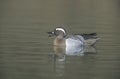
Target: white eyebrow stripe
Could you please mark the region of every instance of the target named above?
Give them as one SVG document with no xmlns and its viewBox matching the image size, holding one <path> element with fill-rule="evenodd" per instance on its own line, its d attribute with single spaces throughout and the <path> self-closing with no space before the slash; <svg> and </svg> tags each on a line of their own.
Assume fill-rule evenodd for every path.
<svg viewBox="0 0 120 79">
<path fill-rule="evenodd" d="M 63 34 L 66 34 L 65 30 L 61 28 L 56 28 L 56 30 L 60 30 L 61 31 L 65 33 Z"/>
</svg>

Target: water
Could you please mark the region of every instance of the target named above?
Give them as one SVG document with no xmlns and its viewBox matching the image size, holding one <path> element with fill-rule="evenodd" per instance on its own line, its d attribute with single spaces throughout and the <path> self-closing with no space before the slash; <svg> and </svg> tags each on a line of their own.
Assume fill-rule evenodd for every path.
<svg viewBox="0 0 120 79">
<path fill-rule="evenodd" d="M 97 1 L 93 0 L 92 1 L 86 0 L 71 0 L 67 1 L 61 0 L 52 0 L 48 1 L 42 0 L 1 0 L 0 3 L 0 79 L 89 79 L 120 79 L 119 72 L 120 74 L 120 49 L 119 51 L 120 45 L 120 36 L 119 38 L 120 30 L 119 32 L 120 26 L 120 14 L 120 4 L 119 0 L 101 0 Z M 80 54 L 74 55 L 69 55 L 64 57 L 63 53 L 55 53 L 63 50 L 62 48 L 58 51 L 54 51 L 52 43 L 54 38 L 49 38 L 46 32 L 51 30 L 60 25 L 64 25 L 67 30 L 69 34 L 78 33 L 86 33 L 97 32 L 99 37 L 101 38 L 96 47 L 96 49 L 92 48 L 89 53 L 88 49 Z M 63 61 L 62 59 L 58 60 L 63 57 Z"/>
</svg>

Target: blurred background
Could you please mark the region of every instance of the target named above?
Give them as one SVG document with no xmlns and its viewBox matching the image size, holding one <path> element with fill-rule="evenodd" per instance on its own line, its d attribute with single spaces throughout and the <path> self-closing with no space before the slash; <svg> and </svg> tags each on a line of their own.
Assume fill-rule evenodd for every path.
<svg viewBox="0 0 120 79">
<path fill-rule="evenodd" d="M 120 34 L 119 28 L 120 30 L 120 1 L 118 0 L 0 0 L 0 79 L 56 79 L 110 79 L 120 79 L 120 38 L 119 34 Z M 51 31 L 56 27 L 61 25 L 64 26 L 69 34 L 80 33 L 86 33 L 97 32 L 98 35 L 101 39 L 97 45 L 96 47 L 97 53 L 87 53 L 83 56 L 67 56 L 65 61 L 60 62 L 54 60 L 54 52 L 52 42 L 53 44 L 53 38 L 49 38 L 46 32 Z"/>
</svg>

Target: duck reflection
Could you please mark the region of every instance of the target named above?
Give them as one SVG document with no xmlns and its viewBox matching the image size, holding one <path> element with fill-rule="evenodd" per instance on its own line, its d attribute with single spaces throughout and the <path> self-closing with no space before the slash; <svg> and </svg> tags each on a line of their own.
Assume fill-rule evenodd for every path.
<svg viewBox="0 0 120 79">
<path fill-rule="evenodd" d="M 54 54 L 55 60 L 60 61 L 64 61 L 65 60 L 65 56 L 66 52 L 65 53 L 66 49 L 67 48 L 60 46 L 54 46 Z"/>
<path fill-rule="evenodd" d="M 54 46 L 54 65 L 55 73 L 56 75 L 54 76 L 61 78 L 65 77 L 64 76 L 65 71 L 66 59 L 67 56 L 83 56 L 90 53 L 96 53 L 96 49 L 95 48 L 91 46 L 88 46 L 84 47 L 86 46 L 74 47 L 68 47 L 58 46 Z"/>
</svg>

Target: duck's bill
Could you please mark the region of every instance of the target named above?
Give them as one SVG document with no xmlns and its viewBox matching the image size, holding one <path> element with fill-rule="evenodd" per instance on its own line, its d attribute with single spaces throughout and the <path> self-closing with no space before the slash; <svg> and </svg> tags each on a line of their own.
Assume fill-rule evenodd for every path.
<svg viewBox="0 0 120 79">
<path fill-rule="evenodd" d="M 55 35 L 54 32 L 46 32 L 50 35 L 48 36 L 51 37 Z"/>
</svg>

